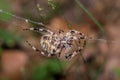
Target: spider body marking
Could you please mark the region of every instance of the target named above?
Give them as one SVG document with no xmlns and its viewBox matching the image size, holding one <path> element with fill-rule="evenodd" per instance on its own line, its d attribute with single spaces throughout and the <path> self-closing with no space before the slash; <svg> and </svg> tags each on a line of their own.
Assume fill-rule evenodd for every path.
<svg viewBox="0 0 120 80">
<path fill-rule="evenodd" d="M 40 53 L 44 55 L 49 57 L 53 56 L 57 56 L 60 57 L 62 50 L 65 49 L 64 52 L 65 57 L 66 59 L 70 59 L 77 55 L 78 53 L 82 53 L 81 52 L 84 48 L 86 46 L 86 42 L 87 38 L 84 34 L 78 31 L 74 30 L 70 30 L 64 35 L 63 36 L 64 31 L 63 30 L 59 30 L 59 34 L 57 34 L 49 30 L 40 28 L 30 28 L 28 29 L 24 29 L 27 30 L 36 31 L 41 33 L 45 33 L 44 34 L 41 38 L 40 41 L 40 45 L 42 49 L 42 51 L 41 51 L 33 46 L 28 42 L 27 42 L 31 47 L 32 49 L 36 51 L 40 51 Z M 77 49 L 75 49 L 71 52 L 70 50 L 75 46 L 73 45 L 77 45 Z M 78 43 L 75 43 L 76 42 Z"/>
</svg>

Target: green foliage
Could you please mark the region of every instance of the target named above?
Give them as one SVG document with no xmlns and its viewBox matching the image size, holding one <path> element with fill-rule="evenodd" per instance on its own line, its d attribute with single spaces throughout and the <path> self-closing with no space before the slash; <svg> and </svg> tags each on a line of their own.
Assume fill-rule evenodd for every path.
<svg viewBox="0 0 120 80">
<path fill-rule="evenodd" d="M 7 0 L 0 0 L 0 10 L 5 10 L 9 11 L 10 9 L 9 10 L 10 6 L 8 2 L 5 1 Z M 0 12 L 0 20 L 5 21 L 9 20 L 11 17 L 11 16 Z"/>
<path fill-rule="evenodd" d="M 61 71 L 62 67 L 61 68 L 62 64 L 60 62 L 54 59 L 51 59 L 45 62 L 45 63 L 41 65 L 37 65 L 34 67 L 32 76 L 31 80 L 55 80 L 55 75 L 62 73 Z"/>
<path fill-rule="evenodd" d="M 2 70 L 2 66 L 1 61 L 0 59 L 0 72 Z M 1 55 L 2 49 L 0 46 L 0 58 L 1 60 Z M 1 79 L 0 78 L 0 80 L 1 80 Z"/>
<path fill-rule="evenodd" d="M 48 4 L 50 5 L 53 10 L 55 10 L 56 6 L 54 0 L 48 0 Z"/>
<path fill-rule="evenodd" d="M 0 46 L 0 53 L 2 52 L 2 48 Z M 0 55 L 1 55 L 2 54 L 0 54 Z"/>
<path fill-rule="evenodd" d="M 98 27 L 104 34 L 105 32 L 102 26 L 97 20 L 85 7 L 79 0 L 75 0 L 75 1 L 79 6 L 90 18 Z"/>
<path fill-rule="evenodd" d="M 120 80 L 120 68 L 116 68 L 115 67 L 114 72 L 119 78 Z"/>
<path fill-rule="evenodd" d="M 0 77 L 0 80 L 10 80 L 6 77 Z"/>
<path fill-rule="evenodd" d="M 42 23 L 46 23 L 57 14 L 59 14 L 61 11 L 61 5 L 57 2 L 56 2 L 53 0 L 48 0 L 48 5 L 50 6 L 50 10 L 48 11 L 48 15 L 47 16 L 43 16 L 43 19 L 45 19 L 41 21 L 45 21 Z"/>
<path fill-rule="evenodd" d="M 12 47 L 14 46 L 16 42 L 20 40 L 20 38 L 14 34 L 1 29 L 0 30 L 0 42 L 5 43 L 7 46 Z"/>
</svg>

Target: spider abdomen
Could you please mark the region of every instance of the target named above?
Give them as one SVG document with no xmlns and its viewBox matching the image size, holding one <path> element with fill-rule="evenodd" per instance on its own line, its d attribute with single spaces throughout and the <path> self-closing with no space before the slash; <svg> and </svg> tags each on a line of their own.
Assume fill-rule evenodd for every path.
<svg viewBox="0 0 120 80">
<path fill-rule="evenodd" d="M 45 55 L 50 56 L 55 55 L 59 53 L 60 53 L 61 49 L 62 48 L 58 46 L 60 46 L 60 42 L 59 37 L 58 38 L 55 34 L 55 36 L 48 34 L 47 35 L 43 35 L 41 38 L 40 43 L 42 49 L 46 52 Z"/>
</svg>

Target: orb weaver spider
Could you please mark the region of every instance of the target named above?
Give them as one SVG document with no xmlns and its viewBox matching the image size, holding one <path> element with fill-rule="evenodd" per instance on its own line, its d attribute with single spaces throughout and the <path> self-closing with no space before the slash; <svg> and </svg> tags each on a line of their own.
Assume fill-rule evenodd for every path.
<svg viewBox="0 0 120 80">
<path fill-rule="evenodd" d="M 89 38 L 82 33 L 78 31 L 74 30 L 69 30 L 64 36 L 64 32 L 63 30 L 59 30 L 59 34 L 57 34 L 49 30 L 41 28 L 29 28 L 27 29 L 23 29 L 25 30 L 36 31 L 41 33 L 42 32 L 46 34 L 42 36 L 40 40 L 40 45 L 42 49 L 42 50 L 39 49 L 34 46 L 27 41 L 26 41 L 31 48 L 36 51 L 41 53 L 42 55 L 47 56 L 49 57 L 54 56 L 60 57 L 63 50 L 64 49 L 65 58 L 68 59 L 70 59 L 77 55 L 78 53 L 82 53 L 80 52 L 85 48 L 87 39 Z M 73 47 L 75 44 L 76 41 L 77 47 L 78 45 L 77 49 L 76 49 L 72 52 L 70 52 L 70 51 Z M 68 53 L 69 52 L 69 55 Z"/>
<path fill-rule="evenodd" d="M 65 33 L 63 30 L 59 30 L 59 33 L 58 34 L 51 31 L 47 29 L 43 28 L 39 28 L 41 27 L 37 28 L 28 28 L 23 30 L 25 30 L 36 31 L 41 33 L 44 32 L 45 34 L 41 37 L 40 42 L 41 49 L 39 49 L 34 46 L 27 41 L 26 42 L 32 49 L 36 51 L 41 53 L 42 55 L 47 56 L 49 57 L 54 56 L 60 57 L 62 52 L 64 52 L 65 56 L 66 59 L 70 59 L 77 55 L 79 52 L 80 54 L 82 50 L 83 52 L 84 47 L 85 48 L 87 40 L 90 38 L 86 36 L 82 33 L 78 31 L 74 30 L 69 30 L 69 31 Z M 46 26 L 46 25 L 40 22 L 36 22 L 29 19 L 23 18 L 10 13 L 2 10 L 0 8 L 0 13 L 6 14 L 14 17 L 18 19 L 23 20 L 28 23 L 28 22 L 43 26 L 47 27 Z M 38 5 L 40 4 L 37 4 L 37 7 L 39 11 L 39 7 Z M 74 46 L 78 46 L 75 49 L 74 48 L 73 50 Z M 73 49 L 72 51 L 70 50 Z"/>
</svg>

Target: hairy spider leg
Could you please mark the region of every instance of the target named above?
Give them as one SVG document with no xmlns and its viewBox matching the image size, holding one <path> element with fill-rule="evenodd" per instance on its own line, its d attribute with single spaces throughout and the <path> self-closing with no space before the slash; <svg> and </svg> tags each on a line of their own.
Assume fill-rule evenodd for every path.
<svg viewBox="0 0 120 80">
<path fill-rule="evenodd" d="M 26 42 L 34 51 L 39 52 L 43 55 L 45 55 L 45 53 L 39 49 L 37 48 L 27 41 Z"/>
<path fill-rule="evenodd" d="M 27 28 L 22 30 L 26 30 L 34 31 L 38 32 L 48 34 L 52 35 L 56 33 L 53 33 L 52 31 L 42 28 L 37 27 L 35 28 Z"/>
<path fill-rule="evenodd" d="M 81 56 L 84 62 L 86 62 L 85 58 L 83 57 L 82 52 L 85 48 L 87 43 L 88 37 L 83 34 L 83 33 L 76 31 L 75 30 L 76 34 L 79 34 L 78 41 L 79 39 L 79 44 L 81 44 L 81 40 L 83 40 L 83 44 L 82 47 L 78 47 L 78 48 L 77 52 L 80 53 Z"/>
<path fill-rule="evenodd" d="M 65 58 L 69 60 L 76 56 L 76 55 L 80 53 L 81 57 L 84 62 L 86 62 L 86 61 L 82 54 L 81 55 L 83 48 L 79 47 L 78 48 L 78 49 L 72 53 L 68 55 L 65 56 Z"/>
<path fill-rule="evenodd" d="M 75 30 L 71 30 L 65 35 L 70 36 L 70 39 L 68 40 L 78 40 L 79 44 L 78 46 L 80 46 L 81 42 L 81 40 L 83 40 L 83 44 L 82 47 L 78 47 L 77 50 L 70 54 L 66 55 L 65 56 L 66 59 L 70 59 L 77 55 L 79 52 L 81 56 L 84 62 L 85 62 L 85 60 L 82 54 L 82 50 L 85 48 L 87 40 L 87 36 L 86 36 L 82 33 Z M 75 35 L 79 35 L 80 36 L 75 36 Z M 69 43 L 68 45 L 70 46 Z"/>
</svg>

